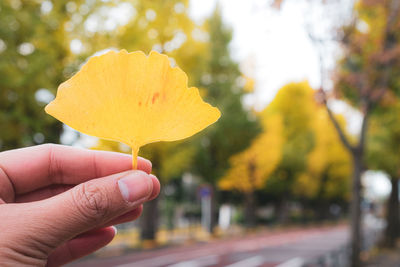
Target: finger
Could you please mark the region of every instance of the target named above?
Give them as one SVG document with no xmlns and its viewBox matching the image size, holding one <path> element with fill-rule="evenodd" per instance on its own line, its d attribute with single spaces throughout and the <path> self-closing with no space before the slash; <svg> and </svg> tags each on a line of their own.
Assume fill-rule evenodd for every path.
<svg viewBox="0 0 400 267">
<path fill-rule="evenodd" d="M 133 221 L 140 217 L 140 216 L 142 213 L 143 209 L 143 205 L 140 205 L 140 206 L 131 211 L 128 212 L 116 218 L 115 218 L 101 226 L 98 228 L 102 228 L 120 224 Z"/>
<path fill-rule="evenodd" d="M 15 195 L 25 193 L 53 184 L 78 184 L 94 178 L 101 177 L 120 172 L 132 169 L 132 159 L 130 155 L 120 153 L 88 150 L 59 145 L 49 144 L 36 146 L 20 149 L 7 151 L 0 153 L 0 184 L 15 190 Z M 148 173 L 151 173 L 151 162 L 142 158 L 138 158 L 138 169 L 142 170 Z"/>
<path fill-rule="evenodd" d="M 142 213 L 143 209 L 143 205 L 140 205 L 138 208 L 120 216 L 106 223 L 103 227 L 129 222 L 137 219 Z M 159 194 L 160 192 L 160 183 L 156 176 L 155 176 L 151 174 L 149 176 L 151 177 L 153 184 L 153 189 L 152 193 L 148 199 L 148 201 L 155 199 Z"/>
<path fill-rule="evenodd" d="M 23 203 L 42 200 L 46 199 L 64 192 L 74 187 L 76 185 L 51 185 L 44 188 L 42 188 L 35 190 L 35 191 L 20 195 L 17 195 L 14 202 L 19 203 Z M 159 194 L 160 190 L 160 184 L 158 180 L 154 175 L 150 174 L 152 178 L 153 182 L 153 193 L 150 197 L 149 200 L 151 200 L 155 198 Z M 1 199 L 0 202 L 1 204 Z"/>
<path fill-rule="evenodd" d="M 156 198 L 159 195 L 160 191 L 160 183 L 158 179 L 155 175 L 151 174 L 149 176 L 151 177 L 153 184 L 153 190 L 151 195 L 148 200 L 152 200 Z"/>
<path fill-rule="evenodd" d="M 140 205 L 139 207 L 120 216 L 102 225 L 95 229 L 100 229 L 116 225 L 124 223 L 133 221 L 140 217 L 143 211 L 143 205 Z"/>
<path fill-rule="evenodd" d="M 49 199 L 38 202 L 31 202 L 31 211 L 34 215 L 33 221 L 41 221 L 45 223 L 39 227 L 46 227 L 46 232 L 37 231 L 38 238 L 44 242 L 53 242 L 47 246 L 57 246 L 77 235 L 94 228 L 97 228 L 124 214 L 137 208 L 144 202 L 148 200 L 153 194 L 153 178 L 144 172 L 136 170 L 112 175 L 102 178 L 95 179 L 76 186 L 70 190 Z"/>
<path fill-rule="evenodd" d="M 142 213 L 143 209 L 143 205 L 140 205 L 139 207 L 112 220 L 106 223 L 103 227 L 129 222 L 137 219 Z M 153 189 L 152 193 L 148 199 L 148 201 L 152 200 L 158 196 L 160 192 L 160 183 L 156 176 L 155 176 L 151 174 L 149 176 L 151 177 L 153 184 Z"/>
<path fill-rule="evenodd" d="M 14 202 L 19 203 L 24 203 L 28 202 L 37 201 L 49 198 L 64 192 L 74 187 L 76 185 L 51 185 L 44 188 L 37 189 L 37 190 L 20 195 L 17 195 Z"/>
<path fill-rule="evenodd" d="M 80 258 L 94 252 L 110 243 L 114 237 L 116 233 L 116 228 L 112 227 L 97 229 L 93 231 L 85 233 L 71 240 L 59 247 L 51 254 L 48 259 L 47 266 L 50 267 L 60 266 L 72 261 Z"/>
</svg>

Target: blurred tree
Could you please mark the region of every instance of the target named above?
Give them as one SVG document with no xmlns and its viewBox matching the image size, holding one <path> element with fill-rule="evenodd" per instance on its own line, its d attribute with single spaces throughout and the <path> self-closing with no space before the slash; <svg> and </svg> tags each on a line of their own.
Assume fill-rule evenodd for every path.
<svg viewBox="0 0 400 267">
<path fill-rule="evenodd" d="M 256 190 L 263 188 L 266 180 L 276 167 L 281 159 L 283 139 L 282 136 L 282 121 L 279 115 L 275 115 L 266 119 L 263 132 L 255 138 L 249 148 L 231 157 L 230 162 L 230 168 L 224 177 L 217 183 L 222 190 L 235 190 L 244 194 L 245 198 L 244 209 L 246 226 L 251 227 L 255 226 L 255 212 L 257 207 L 254 194 Z"/>
<path fill-rule="evenodd" d="M 141 155 L 152 161 L 153 167 L 153 173 L 159 178 L 163 185 L 164 185 L 173 179 L 181 178 L 183 173 L 189 169 L 193 161 L 196 148 L 187 140 L 177 142 L 150 144 L 143 148 Z M 151 245 L 152 241 L 155 237 L 156 232 L 158 228 L 158 220 L 159 216 L 158 205 L 159 198 L 157 198 L 145 205 L 147 210 L 145 210 L 140 222 L 141 228 L 141 239 Z"/>
<path fill-rule="evenodd" d="M 314 145 L 313 149 L 307 156 L 307 169 L 299 177 L 296 181 L 294 186 L 296 195 L 302 196 L 313 200 L 317 204 L 318 212 L 319 219 L 326 219 L 328 214 L 330 201 L 337 200 L 347 201 L 349 198 L 349 179 L 351 176 L 351 159 L 347 150 L 340 141 L 338 134 L 329 120 L 327 112 L 323 107 L 319 106 L 315 112 L 313 118 Z M 345 127 L 345 121 L 343 117 L 337 116 L 341 126 Z"/>
<path fill-rule="evenodd" d="M 243 92 L 249 93 L 253 93 L 255 88 L 255 79 L 251 77 L 244 75 L 243 74 L 244 81 L 245 81 L 243 90 L 245 91 Z"/>
<path fill-rule="evenodd" d="M 207 88 L 206 98 L 208 102 L 220 109 L 222 115 L 218 122 L 199 135 L 197 141 L 199 148 L 193 168 L 193 172 L 200 176 L 215 188 L 218 179 L 222 177 L 229 166 L 229 158 L 235 154 L 245 149 L 259 132 L 260 128 L 254 116 L 249 112 L 245 110 L 242 104 L 241 99 L 244 94 L 245 81 L 240 72 L 238 65 L 232 60 L 228 46 L 232 37 L 232 31 L 224 25 L 218 5 L 214 12 L 206 23 L 206 28 L 209 33 L 209 45 L 203 56 L 207 59 L 205 67 L 206 71 L 201 73 L 200 84 L 201 88 Z M 216 222 L 217 214 L 217 191 L 214 189 L 213 200 L 213 205 L 211 231 Z"/>
<path fill-rule="evenodd" d="M 0 150 L 9 149 L 47 142 L 58 143 L 62 129 L 61 123 L 45 113 L 43 109 L 46 104 L 53 99 L 58 85 L 73 74 L 85 58 L 79 54 L 82 47 L 80 40 L 75 38 L 87 35 L 82 29 L 88 16 L 97 10 L 101 4 L 97 1 L 71 0 L 49 1 L 5 0 L 0 2 L 0 109 L 4 112 L 0 113 L 0 122 L 3 128 L 0 134 Z M 85 51 L 88 56 L 92 54 L 91 46 L 87 46 Z"/>
<path fill-rule="evenodd" d="M 343 8 L 332 9 L 327 7 L 322 18 L 325 22 L 329 21 L 329 14 L 335 14 L 331 21 L 324 24 L 331 28 L 321 32 L 321 24 L 314 21 L 315 33 L 309 31 L 310 37 L 319 50 L 321 63 L 321 87 L 320 94 L 327 109 L 330 119 L 333 123 L 343 144 L 350 153 L 353 163 L 352 197 L 351 206 L 351 266 L 356 267 L 361 266 L 360 255 L 362 226 L 361 221 L 361 176 L 365 168 L 366 135 L 370 116 L 383 104 L 385 99 L 390 98 L 395 94 L 399 94 L 399 82 L 398 78 L 400 70 L 400 0 L 360 0 L 355 2 L 354 11 L 348 16 L 340 17 L 339 13 L 332 12 Z M 345 133 L 328 106 L 328 97 L 342 99 L 360 111 L 362 115 L 362 126 L 357 140 L 351 140 Z M 330 84 L 325 81 L 328 77 L 323 69 L 326 53 L 325 48 L 333 42 L 337 42 L 342 49 L 342 59 L 338 62 L 333 95 L 327 90 Z M 324 4 L 328 7 L 333 2 L 346 4 L 344 1 L 309 0 L 310 4 L 315 4 L 320 10 Z M 276 7 L 280 8 L 282 1 L 273 1 Z M 340 30 L 331 30 L 339 25 Z M 325 33 L 330 32 L 329 36 Z M 347 24 L 342 27 L 343 23 Z"/>
<path fill-rule="evenodd" d="M 285 141 L 282 148 L 282 158 L 273 175 L 267 180 L 266 189 L 269 194 L 273 195 L 278 199 L 277 208 L 279 212 L 277 219 L 284 223 L 288 218 L 287 207 L 290 197 L 294 195 L 296 180 L 306 169 L 307 165 L 307 156 L 313 148 L 313 119 L 316 108 L 316 104 L 314 98 L 314 92 L 307 82 L 291 83 L 282 87 L 268 107 L 261 113 L 264 118 L 278 113 L 282 117 L 283 125 L 283 137 Z"/>
<path fill-rule="evenodd" d="M 142 50 L 147 54 L 152 50 L 166 54 L 171 57 L 171 64 L 181 66 L 185 72 L 189 74 L 190 82 L 198 87 L 201 76 L 204 71 L 206 59 L 210 56 L 207 53 L 209 37 L 207 30 L 204 25 L 194 23 L 188 14 L 188 0 L 167 0 L 145 1 L 121 0 L 117 2 L 109 1 L 101 4 L 88 18 L 86 23 L 76 26 L 81 28 L 80 32 L 85 33 L 79 37 L 83 43 L 83 46 L 88 48 L 89 51 L 99 51 L 112 48 L 117 49 L 125 49 L 129 51 Z M 125 17 L 126 21 L 122 23 L 111 16 L 114 11 L 123 13 L 128 12 Z M 96 27 L 90 27 L 93 23 Z"/>
<path fill-rule="evenodd" d="M 356 3 L 354 19 L 351 24 L 344 27 L 341 42 L 343 49 L 343 57 L 340 62 L 336 77 L 335 94 L 359 110 L 362 115 L 362 126 L 357 142 L 351 142 L 329 109 L 330 118 L 338 132 L 343 143 L 352 156 L 354 171 L 353 177 L 351 213 L 352 219 L 352 254 L 351 263 L 352 267 L 360 266 L 361 226 L 361 175 L 364 170 L 366 137 L 370 115 L 378 110 L 380 105 L 384 105 L 384 98 L 390 98 L 395 93 L 399 93 L 400 55 L 400 0 L 363 0 Z"/>
<path fill-rule="evenodd" d="M 67 3 L 79 3 L 83 1 L 27 1 L 1 0 L 0 5 L 0 110 L 0 123 L 2 127 L 0 134 L 0 150 L 4 150 L 48 142 L 59 142 L 59 137 L 61 130 L 61 124 L 44 113 L 43 106 L 51 100 L 58 84 L 65 79 L 64 70 L 70 54 L 69 47 L 69 39 L 65 29 L 66 23 L 71 20 L 72 13 L 67 11 Z"/>
<path fill-rule="evenodd" d="M 400 173 L 400 104 L 398 100 L 391 100 L 396 102 L 383 112 L 372 115 L 367 139 L 368 143 L 367 156 L 368 167 L 372 169 L 385 171 L 389 175 L 392 187 L 390 196 L 387 202 L 386 217 L 387 224 L 384 236 L 384 245 L 390 247 L 396 247 L 396 241 L 400 234 L 399 201 L 398 181 Z"/>
</svg>

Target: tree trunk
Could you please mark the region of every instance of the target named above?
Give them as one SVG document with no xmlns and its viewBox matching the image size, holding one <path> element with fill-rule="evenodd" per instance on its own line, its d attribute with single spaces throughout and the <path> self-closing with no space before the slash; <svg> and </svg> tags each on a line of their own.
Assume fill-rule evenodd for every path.
<svg viewBox="0 0 400 267">
<path fill-rule="evenodd" d="M 256 224 L 256 216 L 255 212 L 256 206 L 254 192 L 252 191 L 245 193 L 245 201 L 244 205 L 245 211 L 244 210 L 245 220 L 245 224 L 246 228 L 253 228 Z"/>
<path fill-rule="evenodd" d="M 326 190 L 326 186 L 328 179 L 328 175 L 324 174 L 321 180 L 321 181 L 317 195 L 316 200 L 317 198 L 317 212 L 316 216 L 318 221 L 323 221 L 329 218 L 329 210 L 328 203 L 325 198 Z"/>
<path fill-rule="evenodd" d="M 142 242 L 143 247 L 147 247 L 151 248 L 155 246 L 156 233 L 158 229 L 159 209 L 158 205 L 160 196 L 151 201 L 147 202 L 143 205 L 143 210 L 142 214 L 140 218 L 140 235 Z M 154 154 L 151 160 L 152 164 L 153 173 L 159 178 L 160 182 L 162 181 L 160 174 L 159 176 L 159 171 L 161 167 L 161 151 L 160 153 L 157 148 L 155 151 L 153 151 Z"/>
<path fill-rule="evenodd" d="M 210 198 L 211 198 L 211 220 L 209 226 L 207 230 L 210 234 L 214 234 L 214 230 L 218 223 L 219 207 L 218 202 L 218 190 L 215 189 L 213 185 L 212 187 L 212 190 Z"/>
<path fill-rule="evenodd" d="M 289 201 L 285 198 L 280 200 L 279 201 L 277 207 L 276 213 L 277 215 L 277 222 L 280 224 L 287 224 L 289 221 Z"/>
<path fill-rule="evenodd" d="M 156 236 L 156 232 L 158 227 L 158 212 L 159 214 L 158 206 L 159 198 L 155 198 L 155 199 L 151 201 L 144 204 L 143 212 L 140 220 L 141 232 L 141 240 L 146 242 L 150 241 L 154 241 Z"/>
<path fill-rule="evenodd" d="M 324 199 L 318 199 L 318 201 L 316 209 L 317 213 L 316 216 L 316 220 L 320 222 L 322 222 L 328 219 L 329 219 L 329 207 L 327 201 Z"/>
<path fill-rule="evenodd" d="M 362 153 L 353 152 L 352 154 L 354 167 L 353 173 L 352 186 L 352 198 L 350 210 L 351 222 L 351 267 L 361 267 L 360 255 L 362 238 L 362 229 L 361 198 L 361 186 L 362 164 Z"/>
<path fill-rule="evenodd" d="M 250 189 L 248 192 L 245 192 L 245 206 L 244 204 L 245 209 L 244 213 L 245 217 L 245 226 L 248 228 L 253 228 L 255 225 L 255 211 L 256 207 L 254 191 L 256 178 L 255 175 L 256 168 L 255 159 L 253 159 L 249 161 L 247 168 L 248 173 L 249 177 Z"/>
<path fill-rule="evenodd" d="M 358 145 L 356 146 L 351 145 L 345 133 L 341 128 L 334 115 L 327 105 L 326 98 L 325 100 L 325 104 L 329 117 L 338 133 L 339 137 L 343 144 L 351 154 L 353 161 L 352 197 L 350 208 L 351 226 L 351 231 L 350 235 L 351 239 L 351 267 L 361 267 L 360 255 L 362 238 L 362 234 L 361 193 L 361 177 L 363 170 L 363 160 L 365 147 L 365 143 L 370 113 L 370 104 L 367 99 L 362 99 L 363 104 L 362 108 L 364 115 L 362 122 L 360 135 Z"/>
<path fill-rule="evenodd" d="M 385 231 L 384 246 L 391 248 L 394 248 L 396 245 L 396 241 L 399 235 L 399 201 L 398 196 L 399 192 L 398 185 L 398 179 L 394 177 L 391 177 L 391 182 L 392 188 L 390 196 L 387 202 L 386 218 L 387 224 Z"/>
</svg>

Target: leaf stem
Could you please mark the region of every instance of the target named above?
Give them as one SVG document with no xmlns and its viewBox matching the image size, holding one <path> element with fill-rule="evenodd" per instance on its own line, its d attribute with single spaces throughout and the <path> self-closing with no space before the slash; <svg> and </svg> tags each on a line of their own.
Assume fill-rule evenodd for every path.
<svg viewBox="0 0 400 267">
<path fill-rule="evenodd" d="M 132 169 L 135 170 L 137 169 L 138 156 L 139 148 L 132 147 Z"/>
</svg>

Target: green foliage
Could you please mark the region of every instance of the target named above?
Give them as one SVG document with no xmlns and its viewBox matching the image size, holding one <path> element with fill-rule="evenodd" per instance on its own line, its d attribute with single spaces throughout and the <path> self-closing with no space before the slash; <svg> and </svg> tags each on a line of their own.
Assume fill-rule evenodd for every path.
<svg viewBox="0 0 400 267">
<path fill-rule="evenodd" d="M 392 177 L 398 177 L 400 170 L 400 129 L 400 104 L 398 99 L 396 99 L 396 104 L 387 109 L 384 114 L 374 115 L 371 119 L 368 136 L 367 157 L 368 167 L 372 169 L 384 171 Z"/>
<path fill-rule="evenodd" d="M 45 114 L 43 110 L 44 103 L 35 97 L 39 89 L 44 88 L 41 92 L 54 93 L 59 83 L 65 78 L 63 72 L 69 53 L 68 47 L 69 43 L 64 27 L 65 23 L 70 19 L 72 14 L 66 11 L 66 1 L 56 1 L 48 13 L 44 12 L 39 1 L 17 1 L 5 0 L 0 2 L 0 110 L 0 122 L 2 129 L 0 133 L 0 151 L 44 142 L 58 142 L 61 129 L 60 124 Z M 73 1 L 78 3 L 82 1 Z"/>
<path fill-rule="evenodd" d="M 229 166 L 229 158 L 233 155 L 246 148 L 259 131 L 259 126 L 256 120 L 252 118 L 250 113 L 245 110 L 241 102 L 244 84 L 241 84 L 242 77 L 237 64 L 232 59 L 229 53 L 228 45 L 232 37 L 231 31 L 223 24 L 219 8 L 217 8 L 211 18 L 208 20 L 206 29 L 209 31 L 209 45 L 205 54 L 208 55 L 206 65 L 200 81 L 200 88 L 206 88 L 206 100 L 220 109 L 222 115 L 218 122 L 198 136 L 199 149 L 194 166 L 194 172 L 199 174 L 210 183 L 215 184 L 217 179 L 221 178 Z"/>
</svg>

